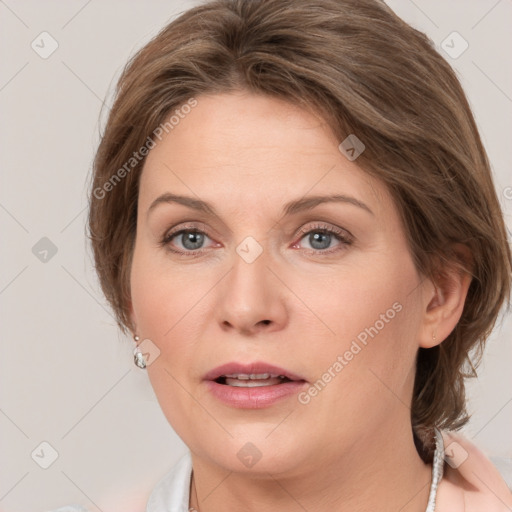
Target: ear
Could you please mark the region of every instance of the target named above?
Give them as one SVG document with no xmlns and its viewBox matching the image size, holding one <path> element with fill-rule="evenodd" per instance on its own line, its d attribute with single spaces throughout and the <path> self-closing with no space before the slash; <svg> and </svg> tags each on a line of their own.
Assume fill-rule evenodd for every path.
<svg viewBox="0 0 512 512">
<path fill-rule="evenodd" d="M 456 244 L 453 248 L 456 259 L 449 262 L 440 263 L 435 273 L 435 278 L 426 280 L 424 288 L 424 303 L 423 320 L 418 341 L 421 348 L 431 348 L 439 344 L 447 338 L 456 326 L 462 314 L 469 287 L 472 279 L 471 274 L 462 267 L 471 268 L 471 254 L 469 248 L 461 244 Z"/>
</svg>

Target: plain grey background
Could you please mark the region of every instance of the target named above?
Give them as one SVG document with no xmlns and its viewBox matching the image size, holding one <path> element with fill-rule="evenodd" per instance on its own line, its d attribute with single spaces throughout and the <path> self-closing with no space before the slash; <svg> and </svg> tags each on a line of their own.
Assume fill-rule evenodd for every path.
<svg viewBox="0 0 512 512">
<path fill-rule="evenodd" d="M 0 511 L 11 512 L 31 511 L 40 512 L 70 503 L 81 504 L 93 512 L 144 510 L 149 491 L 186 449 L 163 416 L 144 371 L 134 368 L 132 356 L 133 341 L 120 335 L 96 280 L 84 230 L 91 163 L 99 139 L 100 111 L 106 114 L 117 77 L 128 58 L 176 15 L 198 3 L 184 0 L 160 0 L 124 2 L 117 0 L 70 0 L 66 1 L 0 0 L 0 58 L 1 158 L 0 221 L 2 236 L 0 291 L 1 316 L 0 389 Z M 510 135 L 512 131 L 511 0 L 388 0 L 389 5 L 408 22 L 428 34 L 436 46 L 456 70 L 472 106 L 493 167 L 497 190 L 511 230 L 512 190 Z M 469 384 L 470 409 L 474 415 L 464 433 L 493 459 L 512 486 L 512 371 L 511 317 L 503 317 L 489 342 L 479 379 Z"/>
</svg>

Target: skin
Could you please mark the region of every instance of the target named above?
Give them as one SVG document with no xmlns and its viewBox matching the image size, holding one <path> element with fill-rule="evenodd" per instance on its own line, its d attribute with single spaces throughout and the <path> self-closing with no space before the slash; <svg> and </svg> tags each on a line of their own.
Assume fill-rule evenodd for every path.
<svg viewBox="0 0 512 512">
<path fill-rule="evenodd" d="M 280 100 L 241 91 L 235 93 L 197 97 L 198 105 L 149 152 L 140 181 L 136 242 L 131 273 L 131 317 L 140 339 L 150 339 L 161 353 L 146 369 L 166 419 L 191 450 L 194 474 L 190 505 L 200 511 L 265 510 L 295 511 L 362 510 L 425 512 L 432 468 L 422 462 L 414 446 L 410 422 L 415 357 L 419 346 L 427 348 L 445 340 L 460 318 L 470 278 L 450 272 L 437 287 L 416 270 L 395 205 L 384 184 L 364 172 L 338 150 L 339 143 L 321 118 Z M 314 384 L 350 346 L 359 333 L 371 326 L 397 302 L 403 307 L 307 405 L 292 396 L 261 410 L 236 409 L 223 404 L 207 391 L 203 376 L 208 371 L 225 362 L 265 361 L 286 368 Z M 349 203 L 323 203 L 310 210 L 283 216 L 283 204 L 305 196 L 337 194 L 354 197 L 372 211 Z M 200 212 L 177 203 L 162 203 L 147 213 L 152 202 L 166 191 L 210 202 L 218 214 Z M 160 244 L 172 228 L 192 229 L 207 232 L 196 256 L 174 254 L 170 249 L 192 252 L 181 234 Z M 254 238 L 264 251 L 253 263 L 247 263 L 235 250 L 248 235 Z M 249 441 L 263 454 L 255 466 L 245 468 L 236 454 Z M 333 236 L 315 244 L 313 237 L 319 226 L 351 234 L 349 245 Z"/>
</svg>

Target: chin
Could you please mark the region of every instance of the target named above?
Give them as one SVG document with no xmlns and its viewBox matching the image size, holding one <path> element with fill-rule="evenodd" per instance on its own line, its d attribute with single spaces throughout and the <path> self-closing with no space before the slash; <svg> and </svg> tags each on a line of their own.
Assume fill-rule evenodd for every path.
<svg viewBox="0 0 512 512">
<path fill-rule="evenodd" d="M 275 435 L 275 431 L 269 435 L 272 430 L 266 426 L 264 435 L 256 429 L 253 436 L 250 432 L 250 428 L 246 428 L 243 434 L 223 441 L 218 440 L 205 447 L 205 451 L 213 462 L 229 471 L 244 473 L 260 474 L 267 478 L 269 473 L 274 474 L 295 471 L 297 467 L 303 464 L 307 450 L 303 441 L 295 440 L 288 435 L 282 436 Z M 217 447 L 215 451 L 211 450 L 212 445 Z M 301 450 L 297 451 L 296 446 L 301 446 Z M 283 442 L 285 437 L 288 442 Z"/>
</svg>

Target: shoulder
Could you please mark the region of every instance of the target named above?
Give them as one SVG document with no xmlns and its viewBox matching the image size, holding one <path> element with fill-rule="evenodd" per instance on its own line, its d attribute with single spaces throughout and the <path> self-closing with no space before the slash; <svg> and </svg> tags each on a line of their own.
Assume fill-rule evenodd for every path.
<svg viewBox="0 0 512 512">
<path fill-rule="evenodd" d="M 496 468 L 492 463 L 477 446 L 459 434 L 452 432 L 442 431 L 445 449 L 445 457 L 444 474 L 438 488 L 436 512 L 512 512 L 512 493 Z"/>
</svg>

